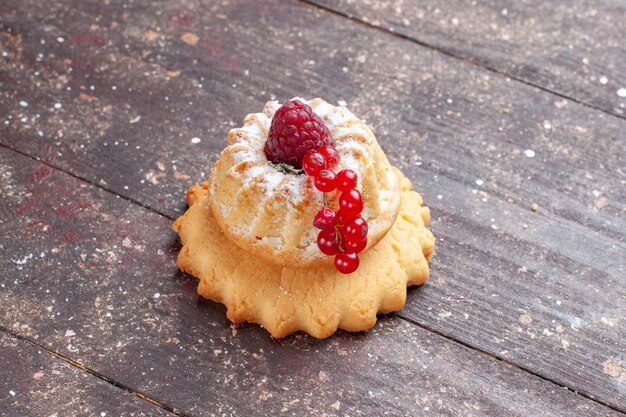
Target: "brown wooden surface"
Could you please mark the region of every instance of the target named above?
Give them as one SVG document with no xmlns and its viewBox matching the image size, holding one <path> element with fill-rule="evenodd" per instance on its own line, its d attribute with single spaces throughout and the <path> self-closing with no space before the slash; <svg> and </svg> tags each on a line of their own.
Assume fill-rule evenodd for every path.
<svg viewBox="0 0 626 417">
<path fill-rule="evenodd" d="M 78 368 L 52 356 L 47 352 L 35 348 L 27 342 L 15 338 L 5 333 L 0 333 L 0 366 L 2 370 L 2 378 L 0 378 L 0 416 L 6 417 L 44 415 L 49 416 L 144 416 L 175 416 L 161 408 L 134 396 L 130 393 L 89 374 Z"/>
<path fill-rule="evenodd" d="M 0 299 L 0 326 L 35 342 L 182 415 L 208 415 L 212 413 L 231 415 L 381 415 L 385 411 L 393 415 L 427 414 L 517 416 L 522 410 L 525 415 L 550 416 L 592 415 L 596 417 L 622 414 L 558 386 L 394 316 L 384 317 L 371 332 L 352 335 L 342 332 L 324 341 L 298 335 L 277 341 L 256 325 L 230 326 L 220 305 L 198 299 L 193 278 L 179 273 L 172 259 L 177 250 L 175 235 L 168 231 L 168 219 L 9 150 L 0 147 L 0 168 L 9 174 L 2 181 L 4 231 L 20 240 L 4 248 L 0 266 L 6 274 Z M 6 216 L 21 211 L 19 216 Z"/>
<path fill-rule="evenodd" d="M 57 2 L 44 6 L 34 1 L 9 3 L 0 11 L 2 44 L 0 109 L 6 109 L 0 124 L 0 143 L 130 200 L 116 200 L 76 179 L 64 178 L 55 189 L 46 180 L 55 170 L 40 164 L 15 174 L 27 160 L 5 150 L 6 176 L 19 178 L 1 192 L 15 199 L 2 202 L 3 235 L 23 234 L 28 238 L 3 243 L 4 286 L 22 276 L 31 285 L 10 287 L 0 305 L 3 326 L 25 337 L 43 340 L 54 349 L 185 413 L 202 415 L 218 406 L 244 415 L 256 398 L 269 398 L 287 386 L 300 401 L 307 391 L 320 406 L 296 402 L 294 410 L 345 413 L 334 408 L 343 372 L 342 348 L 363 366 L 350 374 L 349 406 L 366 414 L 387 403 L 396 415 L 410 413 L 418 398 L 442 402 L 436 410 L 453 415 L 469 413 L 466 403 L 478 404 L 477 414 L 499 413 L 511 403 L 508 413 L 576 415 L 576 407 L 591 407 L 584 415 L 609 413 L 593 401 L 626 411 L 624 229 L 626 120 L 502 76 L 306 4 L 285 1 L 268 3 L 241 1 L 221 4 L 173 1 L 126 5 L 95 2 Z M 225 142 L 226 132 L 273 95 L 283 100 L 295 95 L 347 101 L 351 110 L 369 120 L 391 160 L 411 178 L 433 212 L 432 229 L 439 240 L 430 283 L 410 292 L 407 307 L 368 335 L 340 335 L 327 343 L 294 336 L 286 341 L 301 371 L 314 362 L 331 380 L 292 375 L 242 394 L 246 404 L 231 400 L 235 386 L 211 383 L 216 374 L 258 382 L 283 369 L 289 354 L 281 351 L 257 327 L 229 330 L 221 307 L 197 300 L 192 278 L 175 274 L 175 238 L 168 230 L 169 219 L 184 211 L 184 190 L 205 176 Z M 507 369 L 484 352 L 522 369 L 504 377 L 503 391 L 538 383 L 533 395 L 515 401 L 495 388 L 473 403 L 461 394 L 476 384 L 470 377 L 456 381 L 457 367 L 439 376 L 412 364 L 401 377 L 389 377 L 403 361 L 391 359 L 382 375 L 368 375 L 366 349 L 383 349 L 384 357 L 409 357 L 440 370 L 436 350 L 452 351 L 455 363 L 471 363 L 470 372 L 495 384 L 489 366 Z M 56 323 L 27 315 L 50 287 L 31 277 L 43 274 L 55 283 L 55 300 L 72 295 Z M 247 366 L 235 352 L 264 348 L 263 366 L 251 366 L 243 376 L 233 371 L 232 362 Z M 89 331 L 79 338 L 81 349 L 72 353 L 61 335 L 70 318 Z M 55 264 L 29 264 L 38 252 L 64 247 Z M 586 396 L 586 400 L 559 388 L 559 401 L 549 396 L 550 387 L 562 386 Z M 382 399 L 365 393 L 376 385 L 391 393 Z M 100 322 L 117 310 L 123 311 L 115 325 Z M 205 382 L 186 396 L 190 377 Z M 411 343 L 430 343 L 428 353 L 414 351 Z M 429 381 L 421 391 L 409 384 L 414 379 Z M 101 332 L 119 337 L 114 342 L 94 337 Z M 278 403 L 270 401 L 265 410 L 280 413 Z M 156 308 L 166 300 L 177 300 L 172 307 Z M 104 294 L 110 311 L 100 310 Z M 534 159 L 524 156 L 527 149 L 535 151 Z"/>
<path fill-rule="evenodd" d="M 626 88 L 626 3 L 612 0 L 581 0 L 573 1 L 512 0 L 484 1 L 456 0 L 448 1 L 426 0 L 413 1 L 395 0 L 388 1 L 366 0 L 304 0 L 387 31 L 398 34 L 456 57 L 467 60 L 476 64 L 622 117 L 626 115 L 626 98 L 617 94 L 617 90 Z"/>
</svg>

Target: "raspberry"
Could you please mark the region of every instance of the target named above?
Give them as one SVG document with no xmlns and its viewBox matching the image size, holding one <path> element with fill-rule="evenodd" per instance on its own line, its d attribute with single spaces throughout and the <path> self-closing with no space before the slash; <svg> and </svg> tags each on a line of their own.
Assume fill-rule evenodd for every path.
<svg viewBox="0 0 626 417">
<path fill-rule="evenodd" d="M 317 149 L 323 146 L 333 146 L 334 144 L 328 129 L 320 117 L 314 113 L 310 106 L 298 100 L 292 100 L 284 103 L 274 114 L 264 149 L 267 159 L 273 163 L 286 163 L 298 169 L 302 168 L 303 157 L 310 149 Z"/>
</svg>

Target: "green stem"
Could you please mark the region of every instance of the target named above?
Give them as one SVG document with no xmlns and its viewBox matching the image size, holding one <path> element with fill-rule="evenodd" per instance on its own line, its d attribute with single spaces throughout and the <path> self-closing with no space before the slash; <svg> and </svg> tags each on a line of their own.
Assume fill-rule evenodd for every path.
<svg viewBox="0 0 626 417">
<path fill-rule="evenodd" d="M 300 175 L 304 173 L 303 169 L 298 169 L 290 165 L 285 163 L 281 163 L 275 164 L 271 162 L 270 161 L 270 165 L 274 166 L 277 170 L 285 174 L 291 174 Z"/>
</svg>

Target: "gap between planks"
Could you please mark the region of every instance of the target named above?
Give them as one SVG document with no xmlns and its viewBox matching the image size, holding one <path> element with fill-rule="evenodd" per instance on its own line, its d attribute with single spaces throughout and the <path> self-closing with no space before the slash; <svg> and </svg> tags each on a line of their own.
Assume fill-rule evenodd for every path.
<svg viewBox="0 0 626 417">
<path fill-rule="evenodd" d="M 517 369 L 572 392 L 589 400 L 607 407 L 626 416 L 623 411 L 591 395 L 549 379 L 530 369 L 505 359 L 461 340 L 453 337 L 410 318 L 402 316 L 400 312 L 390 314 L 424 330 L 435 334 L 457 344 L 461 345 L 477 353 L 496 360 L 505 365 Z M 20 340 L 25 341 L 35 348 L 53 356 L 106 382 L 135 396 L 178 416 L 185 417 L 189 416 L 166 404 L 161 403 L 154 399 L 108 377 L 84 365 L 47 348 L 40 344 L 14 332 L 0 325 L 0 331 Z M 0 142 L 0 147 L 4 148 L 42 164 L 62 173 L 86 183 L 108 193 L 170 220 L 174 221 L 172 217 L 134 199 L 118 194 L 114 191 L 103 186 L 94 181 L 90 181 L 52 164 L 23 152 L 14 149 Z"/>
<path fill-rule="evenodd" d="M 139 206 L 147 210 L 173 221 L 176 219 L 174 218 L 133 198 L 119 194 L 94 181 L 89 180 L 88 178 L 82 177 L 42 159 L 29 154 L 2 143 L 0 143 L 0 147 L 4 148 L 42 164 L 65 174 L 106 192 L 114 195 L 118 198 L 122 199 Z"/>
<path fill-rule="evenodd" d="M 522 79 L 508 73 L 486 65 L 482 65 L 471 58 L 465 58 L 405 34 L 400 33 L 395 31 L 391 28 L 375 25 L 359 18 L 349 13 L 334 9 L 329 6 L 319 4 L 314 0 L 296 0 L 299 2 L 314 8 L 328 12 L 369 28 L 413 43 L 431 50 L 449 57 L 457 61 L 483 69 L 502 77 L 508 78 L 515 81 L 576 103 L 614 117 L 621 119 L 626 120 L 626 116 L 617 114 L 578 99 L 550 89 L 541 85 Z"/>
<path fill-rule="evenodd" d="M 50 355 L 76 368 L 86 372 L 91 375 L 119 389 L 123 390 L 140 399 L 159 407 L 164 410 L 177 416 L 184 417 L 191 417 L 166 404 L 164 404 L 146 395 L 136 391 L 131 388 L 108 377 L 78 362 L 47 348 L 40 344 L 26 337 L 16 333 L 0 325 L 0 331 L 16 339 L 26 342 L 34 348 L 40 351 Z"/>
</svg>

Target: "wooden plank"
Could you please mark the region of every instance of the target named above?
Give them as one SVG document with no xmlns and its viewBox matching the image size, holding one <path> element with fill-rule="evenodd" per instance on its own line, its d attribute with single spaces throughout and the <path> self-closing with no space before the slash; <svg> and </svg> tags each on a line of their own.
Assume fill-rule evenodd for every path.
<svg viewBox="0 0 626 417">
<path fill-rule="evenodd" d="M 624 416 L 616 411 L 393 316 L 383 317 L 373 331 L 351 335 L 341 331 L 333 338 L 322 341 L 300 335 L 275 341 L 256 325 L 230 326 L 220 305 L 198 299 L 193 278 L 179 274 L 174 263 L 176 237 L 166 231 L 171 222 L 166 218 L 0 147 L 3 234 L 17 238 L 0 246 L 0 266 L 5 273 L 0 282 L 0 324 L 136 391 L 142 392 L 185 415 L 285 415 L 411 415 L 429 412 L 446 415 Z"/>
<path fill-rule="evenodd" d="M 44 10 L 35 3 L 17 7 L 6 19 L 21 44 L 15 63 L 2 66 L 10 89 L 0 100 L 12 117 L 0 133 L 2 143 L 51 161 L 62 168 L 172 217 L 183 212 L 183 193 L 189 184 L 204 177 L 224 142 L 226 129 L 239 123 L 245 113 L 259 109 L 267 96 L 319 95 L 334 101 L 345 100 L 372 124 L 391 159 L 408 174 L 433 210 L 433 229 L 439 240 L 431 284 L 412 292 L 404 316 L 472 346 L 476 346 L 549 379 L 622 409 L 626 394 L 621 371 L 624 367 L 624 243 L 622 150 L 626 132 L 625 121 L 492 74 L 412 44 L 303 5 L 284 1 L 272 5 L 237 1 L 201 12 L 195 2 L 179 7 L 167 2 L 126 8 L 98 3 L 56 4 Z M 89 32 L 106 36 L 105 46 L 81 45 L 71 37 Z M 63 27 L 37 25 L 46 16 L 64 22 Z M 64 63 L 67 58 L 81 64 L 69 74 Z M 533 202 L 540 204 L 537 213 L 529 209 Z M 203 140 L 196 146 L 190 142 L 195 136 Z M 28 100 L 28 108 L 20 107 L 19 100 Z M 394 62 L 395 73 L 389 73 L 389 62 Z M 55 40 L 58 36 L 68 37 L 62 44 Z M 289 63 L 288 76 L 280 69 Z M 62 109 L 54 109 L 54 102 L 62 103 Z M 303 28 L 301 37 L 292 27 Z M 35 140 L 40 129 L 45 138 Z M 100 29 L 89 29 L 95 20 Z M 362 51 L 366 43 L 373 52 Z M 47 59 L 37 61 L 39 52 Z"/>
<path fill-rule="evenodd" d="M 496 71 L 572 98 L 624 118 L 626 101 L 626 7 L 623 2 L 612 0 L 595 1 L 587 0 L 546 2 L 540 0 L 471 2 L 460 0 L 442 2 L 435 0 L 405 1 L 401 0 L 350 0 L 305 0 L 382 29 L 393 32 Z"/>
<path fill-rule="evenodd" d="M 134 416 L 175 416 L 158 407 L 77 368 L 25 342 L 0 331 L 0 366 L 2 370 L 2 378 L 0 378 L 0 415 L 5 416 Z"/>
</svg>

